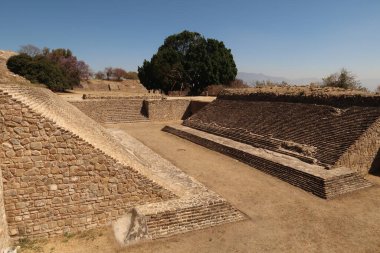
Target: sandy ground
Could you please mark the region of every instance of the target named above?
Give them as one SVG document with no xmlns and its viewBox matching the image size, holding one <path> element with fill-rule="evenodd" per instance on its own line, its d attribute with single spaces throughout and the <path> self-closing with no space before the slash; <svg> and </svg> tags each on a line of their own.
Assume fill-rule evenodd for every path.
<svg viewBox="0 0 380 253">
<path fill-rule="evenodd" d="M 324 200 L 228 157 L 184 140 L 164 132 L 160 131 L 164 124 L 150 123 L 112 125 L 112 127 L 121 128 L 210 188 L 224 197 L 248 216 L 249 220 L 192 232 L 168 238 L 140 243 L 122 248 L 115 243 L 110 227 L 75 235 L 68 235 L 33 244 L 29 242 L 25 245 L 36 250 L 25 250 L 21 252 L 89 252 L 93 253 L 102 252 L 117 252 L 121 253 L 154 252 L 181 253 L 194 252 L 198 253 L 209 252 L 344 252 L 380 252 L 380 177 L 371 176 L 367 178 L 377 185 L 373 187 L 346 195 L 333 200 Z"/>
<path fill-rule="evenodd" d="M 138 93 L 134 94 L 119 92 L 110 92 L 100 91 L 101 92 L 94 91 L 78 90 L 80 89 L 76 90 L 72 90 L 67 92 L 55 93 L 57 94 L 61 97 L 67 101 L 82 101 L 83 99 L 83 94 L 105 95 L 110 96 L 124 96 L 129 97 L 127 96 L 145 95 L 142 93 Z M 168 100 L 178 100 L 176 99 L 189 100 L 198 101 L 211 102 L 217 98 L 213 96 L 187 96 L 183 97 L 169 96 L 164 97 Z"/>
</svg>

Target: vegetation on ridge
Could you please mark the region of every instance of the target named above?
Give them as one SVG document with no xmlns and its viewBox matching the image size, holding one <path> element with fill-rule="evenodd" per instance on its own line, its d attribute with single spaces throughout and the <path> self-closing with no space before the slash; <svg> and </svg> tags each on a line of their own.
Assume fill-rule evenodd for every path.
<svg viewBox="0 0 380 253">
<path fill-rule="evenodd" d="M 362 87 L 361 84 L 352 73 L 343 68 L 344 69 L 341 69 L 340 73 L 335 73 L 330 75 L 325 78 L 321 79 L 323 80 L 323 85 L 321 86 L 330 87 L 335 87 L 347 89 L 362 90 L 366 90 L 366 88 Z"/>
<path fill-rule="evenodd" d="M 24 77 L 33 83 L 38 83 L 45 84 L 50 89 L 54 91 L 64 91 L 65 89 L 69 89 L 79 85 L 81 80 L 89 78 L 90 74 L 89 66 L 83 61 L 78 60 L 69 49 L 55 49 L 51 50 L 47 48 L 41 50 L 32 45 L 26 45 L 21 48 L 19 55 L 15 55 L 10 57 L 7 62 L 8 69 L 13 72 Z"/>
<path fill-rule="evenodd" d="M 99 71 L 94 74 L 96 75 L 94 75 L 96 79 L 105 80 L 113 80 L 120 81 L 123 79 L 127 79 L 138 80 L 138 76 L 137 72 L 133 72 L 133 71 L 128 72 L 125 70 L 121 68 L 106 67 L 103 71 Z"/>
</svg>

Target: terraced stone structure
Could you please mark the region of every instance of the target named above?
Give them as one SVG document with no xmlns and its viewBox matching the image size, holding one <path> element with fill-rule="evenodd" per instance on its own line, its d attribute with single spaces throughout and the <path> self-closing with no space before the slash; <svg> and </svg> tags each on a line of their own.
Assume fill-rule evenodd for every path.
<svg viewBox="0 0 380 253">
<path fill-rule="evenodd" d="M 183 99 L 163 99 L 162 95 L 148 94 L 131 95 L 121 94 L 85 94 L 85 99 L 77 101 L 71 101 L 69 102 L 97 122 L 106 124 L 121 123 L 131 123 L 153 121 L 163 121 L 184 120 L 199 110 L 209 102 L 194 101 Z"/>
<path fill-rule="evenodd" d="M 243 215 L 218 195 L 208 190 L 202 185 L 125 133 L 112 130 L 107 130 L 69 103 L 47 89 L 8 84 L 0 84 L 0 166 L 2 174 L 0 178 L 0 250 L 6 246 L 9 234 L 12 239 L 24 237 L 54 236 L 68 232 L 80 231 L 108 224 L 115 221 L 125 227 L 124 242 L 142 239 L 152 239 L 243 219 Z"/>
<path fill-rule="evenodd" d="M 216 100 L 188 119 L 184 121 L 181 127 L 166 127 L 164 130 L 172 133 L 209 148 L 231 156 L 267 173 L 280 178 L 294 185 L 311 192 L 323 198 L 329 198 L 372 185 L 362 177 L 370 170 L 376 170 L 380 146 L 380 96 L 366 93 L 316 88 L 296 87 L 272 88 L 263 88 L 236 90 L 226 90 L 218 96 Z"/>
<path fill-rule="evenodd" d="M 118 98 L 94 99 L 88 99 L 81 101 L 72 101 L 71 103 L 94 120 L 100 123 L 122 123 L 141 122 L 145 122 L 149 120 L 146 114 L 146 112 L 143 106 L 144 100 L 136 98 L 125 98 L 122 97 Z"/>
</svg>

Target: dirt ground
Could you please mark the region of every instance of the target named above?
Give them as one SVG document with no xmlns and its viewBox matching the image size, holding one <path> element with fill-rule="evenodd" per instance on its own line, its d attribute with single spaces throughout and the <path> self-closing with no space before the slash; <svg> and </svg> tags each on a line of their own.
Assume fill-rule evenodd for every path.
<svg viewBox="0 0 380 253">
<path fill-rule="evenodd" d="M 152 252 L 162 253 L 215 252 L 323 252 L 380 252 L 380 177 L 367 176 L 376 186 L 330 200 L 324 200 L 228 157 L 184 140 L 159 130 L 166 124 L 158 123 L 140 123 L 136 124 L 110 125 L 124 130 L 189 174 L 226 199 L 250 218 L 246 221 L 238 222 L 192 232 L 168 238 L 144 242 L 122 248 L 114 241 L 110 227 L 74 235 L 69 235 L 38 242 L 24 242 L 24 247 L 33 250 L 22 250 L 22 252 L 78 252 L 82 253 L 89 252 L 147 253 Z"/>
</svg>

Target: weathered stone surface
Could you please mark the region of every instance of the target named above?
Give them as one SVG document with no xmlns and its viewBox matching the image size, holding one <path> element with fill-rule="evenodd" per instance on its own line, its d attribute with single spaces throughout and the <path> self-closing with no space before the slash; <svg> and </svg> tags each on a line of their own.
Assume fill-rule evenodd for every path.
<svg viewBox="0 0 380 253">
<path fill-rule="evenodd" d="M 290 153 L 301 158 L 310 159 L 332 167 L 337 166 L 353 167 L 358 171 L 368 171 L 380 147 L 380 129 L 379 125 L 380 115 L 380 106 L 352 106 L 344 109 L 323 105 L 283 102 L 279 97 L 279 102 L 275 102 L 276 94 L 257 93 L 260 99 L 264 99 L 266 95 L 275 101 L 255 100 L 256 92 L 253 97 L 247 96 L 252 100 L 245 100 L 245 96 L 230 95 L 226 98 L 222 96 L 205 107 L 198 113 L 187 119 L 183 124 L 186 126 L 255 146 L 273 150 L 277 152 Z M 305 148 L 289 149 L 289 142 Z M 292 95 L 286 95 L 289 99 L 293 99 Z M 325 104 L 329 99 L 323 97 Z M 345 99 L 339 97 L 339 101 Z M 308 150 L 313 152 L 304 152 Z"/>
<path fill-rule="evenodd" d="M 6 219 L 6 214 L 4 204 L 3 188 L 2 175 L 2 166 L 0 166 L 0 251 L 1 251 L 9 246 L 9 238 L 8 227 Z"/>
<path fill-rule="evenodd" d="M 199 110 L 207 104 L 207 102 L 194 101 L 182 99 L 170 100 L 153 99 L 145 100 L 141 99 L 113 98 L 102 98 L 104 99 L 77 101 L 71 101 L 71 103 L 94 120 L 101 123 L 113 123 L 138 122 L 150 120 L 153 121 L 163 121 L 180 120 L 185 119 Z"/>
<path fill-rule="evenodd" d="M 5 124 L 2 130 L 9 137 L 1 143 L 0 153 L 5 153 L 5 158 L 0 160 L 4 181 L 4 194 L 0 190 L 0 226 L 6 212 L 10 234 L 13 237 L 43 235 L 53 235 L 63 230 L 82 230 L 91 225 L 99 226 L 117 218 L 138 203 L 145 203 L 162 201 L 175 197 L 172 193 L 154 183 L 131 168 L 123 165 L 68 131 L 59 128 L 55 122 L 33 112 L 25 105 L 16 101 L 1 91 L 2 87 L 0 85 L 0 97 L 11 109 L 3 112 L 1 118 L 13 124 Z M 0 234 L 1 239 L 8 234 L 7 229 L 1 229 Z M 90 222 L 85 222 L 86 226 L 80 221 L 82 217 L 92 218 Z M 26 129 L 21 125 L 23 121 L 28 121 L 31 125 Z M 122 191 L 114 190 L 113 185 L 110 181 L 114 181 Z M 33 132 L 32 136 L 23 136 L 22 133 Z M 133 189 L 133 195 L 125 194 L 129 189 Z M 112 216 L 111 211 L 117 211 L 118 216 Z M 64 226 L 58 226 L 58 221 L 65 222 Z M 2 205 L 4 196 L 5 209 Z M 112 180 L 103 180 L 106 178 L 112 178 Z M 31 200 L 25 203 L 26 199 Z"/>
<path fill-rule="evenodd" d="M 328 170 L 321 166 L 314 164 L 310 164 L 297 158 L 291 156 L 260 148 L 256 148 L 249 145 L 187 127 L 183 126 L 166 126 L 163 130 L 191 141 L 239 160 L 251 166 L 264 172 L 279 178 L 289 183 L 312 193 L 322 198 L 331 198 L 353 191 L 368 187 L 373 184 L 366 180 L 355 171 L 342 167 L 331 170 Z"/>
<path fill-rule="evenodd" d="M 137 99 L 119 98 L 117 99 L 105 99 L 95 100 L 73 101 L 71 103 L 87 115 L 96 121 L 102 123 L 118 123 L 135 122 L 148 121 L 148 118 L 146 117 L 146 113 L 143 107 L 143 99 Z"/>
<path fill-rule="evenodd" d="M 105 225 L 126 214 L 134 207 L 142 219 L 150 222 L 145 229 L 132 229 L 129 237 L 134 239 L 145 238 L 155 238 L 234 221 L 244 219 L 243 215 L 231 206 L 221 197 L 210 191 L 137 141 L 126 135 L 121 136 L 126 143 L 122 143 L 94 121 L 50 91 L 40 88 L 12 85 L 0 85 L 0 98 L 9 110 L 1 111 L 0 122 L 2 129 L 0 148 L 0 164 L 3 174 L 0 178 L 4 184 L 3 198 L 9 233 L 15 239 L 22 237 L 54 236 L 67 232 L 74 232 Z M 217 216 L 212 215 L 210 204 L 219 212 Z M 21 117 L 21 122 L 13 121 L 13 116 Z M 171 220 L 178 224 L 174 228 L 170 224 Z M 140 158 L 135 156 L 141 152 Z"/>
<path fill-rule="evenodd" d="M 187 118 L 191 115 L 190 100 L 176 99 L 178 100 L 148 100 L 144 101 L 144 105 L 146 109 L 149 119 L 155 121 L 162 121 L 179 120 L 183 120 Z"/>
<path fill-rule="evenodd" d="M 34 142 L 30 143 L 30 148 L 33 150 L 41 150 L 42 148 L 42 143 L 40 142 Z"/>
</svg>

